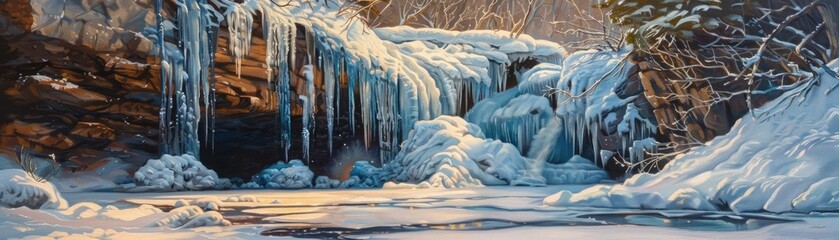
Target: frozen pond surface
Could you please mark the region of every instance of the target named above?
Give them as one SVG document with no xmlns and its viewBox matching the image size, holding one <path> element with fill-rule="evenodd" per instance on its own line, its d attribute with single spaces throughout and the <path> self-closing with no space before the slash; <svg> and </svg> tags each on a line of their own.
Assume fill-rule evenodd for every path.
<svg viewBox="0 0 839 240">
<path fill-rule="evenodd" d="M 838 233 L 839 214 L 787 214 L 783 215 L 763 214 L 735 214 L 730 212 L 658 211 L 581 208 L 573 209 L 541 206 L 543 198 L 560 190 L 579 191 L 587 186 L 550 186 L 538 188 L 518 187 L 496 187 L 457 189 L 304 190 L 296 191 L 261 190 L 241 190 L 208 192 L 132 193 L 98 192 L 65 193 L 64 197 L 72 204 L 86 202 L 123 207 L 150 204 L 169 212 L 178 200 L 219 199 L 248 196 L 256 198 L 257 202 L 220 202 L 219 211 L 233 225 L 225 227 L 176 228 L 146 227 L 114 229 L 125 238 L 140 238 L 162 234 L 170 238 L 269 238 L 418 239 L 473 239 L 502 238 L 519 239 L 525 236 L 542 239 L 578 237 L 591 238 L 628 238 L 656 239 L 677 237 L 681 239 L 705 238 L 748 239 L 760 238 L 807 239 L 834 238 Z M 0 233 L 0 237 L 44 236 L 56 231 L 75 233 L 87 233 L 109 225 L 85 220 L 69 220 L 73 224 L 38 224 L 40 217 L 14 217 L 7 211 L 0 220 L 12 225 L 16 229 L 25 226 L 35 230 Z"/>
</svg>

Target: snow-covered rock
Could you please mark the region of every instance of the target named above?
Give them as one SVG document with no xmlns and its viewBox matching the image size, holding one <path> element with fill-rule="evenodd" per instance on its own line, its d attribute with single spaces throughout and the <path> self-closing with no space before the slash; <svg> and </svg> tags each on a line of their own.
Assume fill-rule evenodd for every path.
<svg viewBox="0 0 839 240">
<path fill-rule="evenodd" d="M 264 188 L 283 189 L 293 189 L 312 188 L 313 186 L 314 173 L 299 160 L 293 160 L 288 163 L 279 162 L 263 170 L 253 178 L 252 182 Z"/>
<path fill-rule="evenodd" d="M 159 159 L 150 160 L 134 174 L 134 178 L 137 185 L 132 191 L 171 191 L 194 190 L 223 189 L 229 188 L 231 185 L 229 179 L 219 178 L 215 171 L 208 169 L 199 161 L 190 155 L 175 156 L 169 155 L 164 155 Z"/>
<path fill-rule="evenodd" d="M 471 124 L 460 118 L 448 116 L 441 116 L 434 120 L 418 122 L 406 141 L 402 145 L 402 150 L 393 161 L 383 167 L 383 178 L 397 182 L 418 184 L 424 182 L 433 187 L 453 188 L 486 185 L 545 185 L 545 180 L 532 167 L 531 161 L 521 156 L 517 149 L 512 145 L 495 140 L 485 138 L 483 133 L 478 126 Z"/>
<path fill-rule="evenodd" d="M 26 207 L 34 209 L 42 208 L 45 209 L 62 209 L 68 207 L 68 203 L 62 197 L 53 184 L 49 182 L 39 182 L 35 180 L 22 170 L 18 169 L 5 169 L 0 171 L 0 206 L 9 208 Z"/>
<path fill-rule="evenodd" d="M 839 81 L 825 72 L 813 80 L 805 82 L 755 111 L 755 117 L 747 116 L 739 120 L 729 133 L 677 157 L 658 174 L 639 174 L 627 180 L 623 185 L 611 186 L 596 186 L 575 194 L 561 192 L 545 199 L 545 204 L 559 206 L 590 206 L 624 208 L 664 208 L 710 210 L 729 209 L 739 212 L 761 211 L 784 212 L 834 211 L 839 208 L 839 168 L 835 167 L 839 148 L 839 93 L 831 88 L 839 85 Z M 839 71 L 839 63 L 834 61 L 828 66 Z"/>
</svg>

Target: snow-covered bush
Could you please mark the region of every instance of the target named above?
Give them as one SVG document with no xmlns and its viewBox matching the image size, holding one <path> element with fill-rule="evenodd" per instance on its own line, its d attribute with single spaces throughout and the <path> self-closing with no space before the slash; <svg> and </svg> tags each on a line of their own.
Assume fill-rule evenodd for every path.
<svg viewBox="0 0 839 240">
<path fill-rule="evenodd" d="M 383 179 L 392 181 L 417 184 L 425 182 L 433 187 L 453 188 L 486 185 L 544 185 L 546 181 L 532 167 L 531 161 L 521 156 L 517 149 L 512 145 L 495 140 L 485 138 L 483 133 L 478 126 L 471 124 L 460 118 L 448 116 L 441 116 L 434 120 L 417 122 L 406 141 L 402 143 L 402 150 L 393 161 L 383 167 Z"/>
<path fill-rule="evenodd" d="M 252 178 L 253 183 L 265 188 L 280 189 L 293 189 L 312 188 L 313 186 L 314 173 L 299 160 L 293 160 L 288 163 L 279 162 L 263 170 Z"/>
<path fill-rule="evenodd" d="M 229 179 L 219 178 L 215 171 L 208 169 L 199 161 L 190 155 L 173 156 L 171 155 L 164 155 L 159 159 L 150 160 L 134 174 L 134 179 L 137 186 L 133 191 L 171 191 L 194 190 L 225 189 L 231 186 Z"/>
<path fill-rule="evenodd" d="M 49 182 L 40 182 L 35 180 L 22 170 L 18 169 L 5 169 L 0 171 L 0 206 L 12 208 L 23 207 L 28 207 L 34 209 L 42 208 L 47 209 L 60 209 L 65 208 L 69 205 L 62 197 L 60 193 L 56 190 L 53 184 Z"/>
<path fill-rule="evenodd" d="M 839 92 L 831 89 L 839 84 L 839 80 L 824 73 L 814 81 L 803 82 L 777 99 L 756 110 L 756 118 L 748 117 L 740 119 L 729 134 L 718 137 L 710 142 L 676 158 L 658 174 L 639 174 L 627 180 L 623 185 L 609 186 L 596 186 L 575 194 L 563 191 L 545 199 L 544 204 L 559 206 L 585 206 L 622 208 L 724 210 L 729 209 L 739 212 L 754 211 L 785 212 L 834 211 L 839 208 L 839 185 L 836 180 L 839 175 L 839 168 L 835 168 L 839 147 Z M 835 60 L 830 66 L 835 69 L 839 66 Z"/>
</svg>

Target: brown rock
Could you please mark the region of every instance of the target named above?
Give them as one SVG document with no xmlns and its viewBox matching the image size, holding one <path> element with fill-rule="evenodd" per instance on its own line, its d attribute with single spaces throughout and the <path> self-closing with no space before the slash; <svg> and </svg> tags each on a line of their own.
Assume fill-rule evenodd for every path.
<svg viewBox="0 0 839 240">
<path fill-rule="evenodd" d="M 70 134 L 81 137 L 96 139 L 106 139 L 112 141 L 115 139 L 115 131 L 109 127 L 101 123 L 91 122 L 79 122 L 70 132 Z"/>
</svg>

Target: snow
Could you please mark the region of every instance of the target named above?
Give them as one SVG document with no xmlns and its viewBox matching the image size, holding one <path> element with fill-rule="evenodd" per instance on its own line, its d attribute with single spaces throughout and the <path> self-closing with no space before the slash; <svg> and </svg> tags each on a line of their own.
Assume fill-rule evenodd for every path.
<svg viewBox="0 0 839 240">
<path fill-rule="evenodd" d="M 487 185 L 528 185 L 535 186 L 544 185 L 544 180 L 531 166 L 531 160 L 524 158 L 513 145 L 490 139 L 485 139 L 484 135 L 480 128 L 457 117 L 441 116 L 434 120 L 417 122 L 408 139 L 402 144 L 402 150 L 391 163 L 385 165 L 383 170 L 384 178 L 398 182 L 416 184 L 424 183 L 432 187 L 452 188 Z"/>
<path fill-rule="evenodd" d="M 717 210 L 729 208 L 736 212 L 753 212 L 757 211 L 786 212 L 833 211 L 839 207 L 839 185 L 835 185 L 839 170 L 835 165 L 835 157 L 839 151 L 839 106 L 837 93 L 828 90 L 839 81 L 825 72 L 816 79 L 803 83 L 755 111 L 756 117 L 747 116 L 739 120 L 728 134 L 721 136 L 674 159 L 658 175 L 639 174 L 629 179 L 622 185 L 593 187 L 576 194 L 561 192 L 544 200 L 546 205 L 561 206 L 589 206 L 619 208 Z M 837 60 L 828 65 L 833 69 L 839 67 Z"/>
<path fill-rule="evenodd" d="M 469 45 L 475 48 L 475 52 L 482 52 L 487 56 L 497 56 L 493 60 L 500 63 L 509 63 L 515 60 L 507 57 L 508 55 L 523 54 L 535 57 L 556 57 L 561 60 L 567 54 L 563 48 L 557 44 L 549 41 L 537 40 L 527 35 L 522 35 L 517 38 L 511 38 L 509 32 L 503 31 L 479 30 L 473 30 L 460 32 L 431 28 L 414 28 L 406 26 L 398 26 L 396 27 L 380 28 L 374 29 L 375 34 L 385 40 L 398 43 L 420 40 L 437 43 L 443 45 L 456 44 Z"/>
<path fill-rule="evenodd" d="M 249 186 L 258 186 L 266 188 L 279 189 L 291 189 L 312 188 L 313 186 L 314 173 L 299 160 L 293 160 L 288 163 L 279 162 L 263 170 L 255 176 L 253 177 L 252 182 Z"/>
<path fill-rule="evenodd" d="M 54 185 L 48 182 L 39 182 L 35 180 L 22 170 L 18 169 L 5 169 L 0 171 L 0 206 L 9 208 L 26 207 L 35 209 L 39 208 L 50 209 L 58 209 L 67 207 L 67 202 L 61 197 L 61 193 L 57 191 Z"/>
<path fill-rule="evenodd" d="M 517 86 L 520 92 L 536 95 L 546 95 L 550 89 L 555 87 L 562 76 L 562 66 L 549 63 L 542 63 L 530 69 L 522 75 L 521 80 Z"/>
<path fill-rule="evenodd" d="M 608 179 L 608 176 L 605 171 L 598 166 L 594 165 L 592 161 L 579 156 L 580 155 L 574 155 L 569 161 L 562 164 L 558 164 L 544 163 L 542 170 L 542 176 L 546 178 L 546 183 L 551 185 L 562 184 L 588 184 L 597 183 Z"/>
<path fill-rule="evenodd" d="M 232 224 L 229 221 L 224 219 L 222 215 L 218 212 L 214 211 L 205 212 L 200 208 L 196 206 L 186 206 L 182 207 L 176 208 L 166 214 L 168 215 L 152 224 L 158 226 L 174 228 L 193 228 L 207 226 L 228 226 Z"/>
<path fill-rule="evenodd" d="M 80 209 L 97 207 L 83 201 L 94 199 L 105 209 L 115 209 L 121 203 L 120 210 L 135 210 L 137 214 L 122 213 L 120 218 L 109 218 L 98 212 L 82 219 L 53 210 L 9 209 L 0 207 L 0 220 L 8 230 L 0 232 L 0 238 L 74 237 L 78 238 L 155 239 L 276 239 L 276 236 L 262 236 L 261 232 L 281 228 L 302 227 L 313 233 L 331 228 L 361 229 L 371 227 L 381 231 L 346 232 L 345 238 L 384 239 L 417 239 L 440 238 L 466 239 L 513 238 L 524 236 L 554 236 L 592 238 L 629 238 L 656 239 L 660 238 L 703 239 L 710 237 L 725 239 L 761 239 L 772 238 L 795 239 L 828 239 L 839 233 L 833 226 L 839 223 L 839 214 L 752 214 L 736 215 L 730 212 L 707 212 L 664 210 L 660 211 L 646 210 L 583 209 L 544 207 L 539 200 L 552 193 L 565 190 L 573 194 L 588 186 L 565 185 L 533 188 L 495 186 L 491 187 L 452 189 L 300 190 L 239 190 L 208 192 L 127 193 L 111 192 L 87 192 L 69 193 L 65 197 Z M 708 227 L 691 230 L 684 228 L 684 220 L 658 219 L 670 223 L 640 222 L 620 224 L 590 216 L 593 214 L 615 214 L 639 217 L 654 215 L 677 217 L 690 216 L 717 216 L 715 221 L 696 221 L 698 226 L 708 222 Z M 222 199 L 240 198 L 244 196 L 252 197 L 256 202 L 222 202 L 221 211 L 207 211 L 195 206 L 177 207 L 168 212 L 156 212 L 148 203 L 167 209 L 180 201 L 188 202 L 211 197 Z M 794 220 L 757 228 L 753 227 L 755 218 Z M 406 232 L 389 232 L 390 227 L 404 225 L 412 226 L 431 226 L 424 231 L 422 227 Z M 211 226 L 199 226 L 206 221 L 193 219 L 213 219 L 216 212 L 232 224 L 222 221 L 209 221 Z M 743 230 L 720 220 L 727 219 L 741 219 Z M 481 222 L 491 218 L 506 224 L 497 229 L 493 223 Z M 236 219 L 253 219 L 257 222 L 236 222 Z"/>
<path fill-rule="evenodd" d="M 159 159 L 154 159 L 150 160 L 134 174 L 134 180 L 138 187 L 128 190 L 135 191 L 172 191 L 195 190 L 222 189 L 231 187 L 229 179 L 219 178 L 215 171 L 208 169 L 199 161 L 190 155 L 173 156 L 171 155 L 164 155 Z"/>
</svg>

